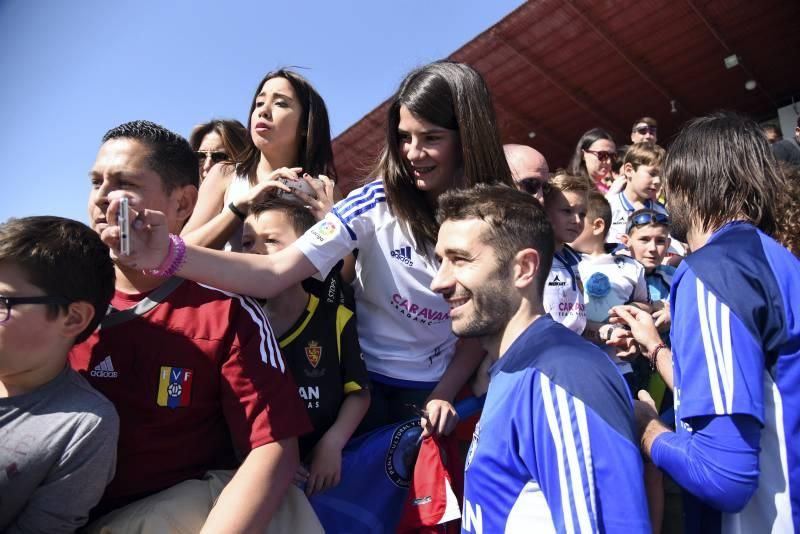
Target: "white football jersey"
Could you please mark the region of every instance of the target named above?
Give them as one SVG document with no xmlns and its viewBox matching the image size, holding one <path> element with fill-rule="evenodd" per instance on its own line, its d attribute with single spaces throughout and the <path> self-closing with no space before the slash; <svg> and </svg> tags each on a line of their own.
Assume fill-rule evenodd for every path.
<svg viewBox="0 0 800 534">
<path fill-rule="evenodd" d="M 296 241 L 296 245 L 323 275 L 328 273 L 339 260 L 357 248 L 356 279 L 353 284 L 357 301 L 357 323 L 360 342 L 367 367 L 370 372 L 395 379 L 419 382 L 438 382 L 452 359 L 457 338 L 452 332 L 448 305 L 442 297 L 429 289 L 439 265 L 417 246 L 408 227 L 394 216 L 388 207 L 382 181 L 378 180 L 352 192 L 335 206 L 331 212 Z"/>
</svg>

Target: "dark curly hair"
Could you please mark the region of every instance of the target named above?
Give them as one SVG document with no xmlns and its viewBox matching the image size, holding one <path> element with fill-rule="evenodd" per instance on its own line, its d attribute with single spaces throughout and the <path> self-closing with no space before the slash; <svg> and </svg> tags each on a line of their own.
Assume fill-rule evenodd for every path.
<svg viewBox="0 0 800 534">
<path fill-rule="evenodd" d="M 779 206 L 777 210 L 776 230 L 772 236 L 796 256 L 800 257 L 800 166 L 779 162 L 779 168 L 785 179 L 785 187 L 783 194 L 779 196 Z"/>
</svg>

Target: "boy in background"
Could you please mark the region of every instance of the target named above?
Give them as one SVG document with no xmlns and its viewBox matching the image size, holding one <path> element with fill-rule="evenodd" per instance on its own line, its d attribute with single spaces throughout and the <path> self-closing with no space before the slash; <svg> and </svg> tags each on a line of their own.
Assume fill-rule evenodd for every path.
<svg viewBox="0 0 800 534">
<path fill-rule="evenodd" d="M 69 348 L 89 337 L 104 315 L 114 291 L 114 269 L 107 248 L 93 231 L 79 222 L 55 217 L 30 217 L 10 220 L 0 226 L 0 531 L 8 533 L 35 532 L 73 532 L 87 522 L 91 508 L 96 505 L 114 475 L 119 422 L 114 406 L 66 364 Z"/>
<path fill-rule="evenodd" d="M 625 188 L 620 192 L 610 194 L 606 197 L 611 207 L 612 219 L 606 240 L 609 243 L 621 243 L 630 214 L 638 209 L 647 208 L 666 215 L 668 210 L 657 201 L 661 185 L 660 175 L 665 153 L 663 148 L 652 143 L 643 142 L 632 145 L 625 154 L 622 167 L 622 171 L 626 179 Z"/>
<path fill-rule="evenodd" d="M 589 185 L 585 179 L 560 172 L 552 179 L 550 189 L 545 196 L 544 207 L 552 227 L 555 240 L 555 249 L 551 268 L 545 284 L 542 297 L 545 312 L 550 314 L 553 319 L 579 335 L 583 333 L 586 323 L 583 294 L 583 287 L 578 269 L 581 255 L 565 243 L 572 243 L 583 231 Z"/>
<path fill-rule="evenodd" d="M 583 254 L 578 270 L 584 283 L 583 292 L 587 321 L 584 337 L 603 348 L 617 365 L 634 395 L 640 385 L 635 382 L 632 365 L 617 356 L 617 349 L 605 344 L 619 328 L 609 325 L 609 310 L 616 305 L 637 303 L 646 307 L 649 303 L 644 268 L 637 261 L 626 255 L 616 252 L 617 245 L 605 243 L 612 216 L 609 204 L 600 191 L 591 191 L 588 195 L 588 205 L 585 229 L 573 243 L 572 247 Z"/>
<path fill-rule="evenodd" d="M 301 464 L 295 481 L 306 484 L 306 493 L 310 495 L 337 485 L 341 476 L 341 452 L 366 413 L 370 403 L 368 375 L 361 353 L 353 310 L 337 302 L 333 304 L 306 291 L 301 284 L 296 284 L 263 304 L 286 361 L 298 386 L 299 394 L 311 419 L 314 431 L 299 438 Z M 290 245 L 317 222 L 309 210 L 290 200 L 276 198 L 254 206 L 245 221 L 242 240 L 243 253 L 272 254 Z"/>
</svg>

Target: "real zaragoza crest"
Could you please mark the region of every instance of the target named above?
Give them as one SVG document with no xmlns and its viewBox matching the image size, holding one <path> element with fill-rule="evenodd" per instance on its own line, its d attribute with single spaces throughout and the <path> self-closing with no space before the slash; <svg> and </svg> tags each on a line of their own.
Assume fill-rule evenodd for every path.
<svg viewBox="0 0 800 534">
<path fill-rule="evenodd" d="M 317 367 L 319 363 L 321 358 L 322 348 L 317 342 L 312 340 L 304 349 L 306 357 L 310 364 L 315 368 Z"/>
</svg>

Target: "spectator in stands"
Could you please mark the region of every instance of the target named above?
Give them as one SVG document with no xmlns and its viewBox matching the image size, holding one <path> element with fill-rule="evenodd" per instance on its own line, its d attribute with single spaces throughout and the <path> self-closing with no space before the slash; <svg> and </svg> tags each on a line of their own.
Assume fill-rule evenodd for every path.
<svg viewBox="0 0 800 534">
<path fill-rule="evenodd" d="M 795 141 L 798 146 L 799 149 L 800 147 L 800 115 L 798 115 L 796 122 L 795 133 L 794 137 Z"/>
<path fill-rule="evenodd" d="M 374 175 L 380 178 L 350 193 L 330 214 L 283 251 L 268 256 L 228 255 L 187 245 L 184 262 L 176 264 L 177 274 L 218 287 L 267 298 L 318 271 L 325 275 L 344 256 L 358 246 L 356 289 L 360 342 L 372 381 L 371 404 L 363 425 L 364 429 L 414 416 L 413 403 L 425 410 L 425 432 L 448 433 L 458 421 L 451 401 L 481 361 L 484 352 L 474 340 L 457 340 L 450 330 L 450 309 L 429 287 L 437 268 L 433 250 L 438 228 L 434 215 L 439 195 L 449 189 L 467 187 L 479 183 L 514 184 L 499 139 L 491 97 L 482 77 L 468 65 L 442 60 L 411 71 L 389 102 L 386 129 L 386 142 Z M 130 216 L 139 217 L 133 233 L 133 255 L 122 259 L 130 266 L 155 267 L 172 255 L 162 215 L 152 212 L 139 213 L 133 210 Z M 117 248 L 119 227 L 113 226 L 104 231 L 105 238 Z M 119 202 L 112 202 L 108 211 L 114 216 Z M 149 224 L 147 232 L 138 227 L 144 222 Z M 181 246 L 176 257 L 184 257 Z"/>
<path fill-rule="evenodd" d="M 762 130 L 764 133 L 769 143 L 772 144 L 783 139 L 782 133 L 780 129 L 777 125 L 773 124 L 767 124 L 762 126 Z"/>
<path fill-rule="evenodd" d="M 219 164 L 233 165 L 245 148 L 247 141 L 247 129 L 236 119 L 214 119 L 208 122 L 203 123 L 195 127 L 189 137 L 189 143 L 197 155 L 199 164 L 201 184 L 213 167 Z"/>
<path fill-rule="evenodd" d="M 555 249 L 551 268 L 542 295 L 544 310 L 551 315 L 553 319 L 579 334 L 583 333 L 586 323 L 586 316 L 583 295 L 583 288 L 578 267 L 581 256 L 567 244 L 573 242 L 583 231 L 587 208 L 587 195 L 591 185 L 582 177 L 562 173 L 556 174 L 551 183 L 551 189 L 545 197 L 544 206 L 552 227 L 555 240 Z"/>
<path fill-rule="evenodd" d="M 631 131 L 631 143 L 634 144 L 644 142 L 657 143 L 657 122 L 654 118 L 648 117 L 642 117 L 634 122 Z"/>
<path fill-rule="evenodd" d="M 576 146 L 574 153 L 567 170 L 572 175 L 585 177 L 601 192 L 606 193 L 613 182 L 612 165 L 617 156 L 615 143 L 610 134 L 601 128 L 593 128 L 583 134 Z"/>
<path fill-rule="evenodd" d="M 365 415 L 370 401 L 368 378 L 359 343 L 354 312 L 339 303 L 338 299 L 321 298 L 306 291 L 301 284 L 296 284 L 265 302 L 263 306 L 284 356 L 298 386 L 298 390 L 315 430 L 299 439 L 301 464 L 297 479 L 306 486 L 306 493 L 310 495 L 337 485 L 341 475 L 341 451 Z M 274 254 L 292 244 L 316 222 L 312 214 L 303 206 L 287 199 L 277 198 L 253 206 L 245 221 L 242 242 L 243 252 L 257 254 Z"/>
<path fill-rule="evenodd" d="M 113 405 L 66 364 L 69 348 L 87 338 L 99 323 L 113 294 L 114 270 L 106 247 L 92 230 L 78 222 L 56 217 L 27 217 L 0 224 L 0 531 L 10 534 L 33 532 L 70 533 L 83 526 L 114 475 L 119 420 Z"/>
<path fill-rule="evenodd" d="M 503 146 L 507 162 L 510 168 L 515 185 L 518 189 L 534 196 L 542 204 L 549 187 L 549 169 L 547 161 L 540 152 L 526 145 L 508 144 Z"/>
<path fill-rule="evenodd" d="M 187 243 L 219 249 L 228 243 L 230 249 L 239 252 L 242 222 L 252 204 L 262 199 L 274 196 L 280 191 L 293 192 L 284 182 L 306 181 L 308 192 L 314 191 L 314 197 L 299 193 L 305 204 L 311 207 L 317 217 L 321 218 L 330 208 L 333 202 L 335 171 L 327 110 L 322 98 L 305 78 L 290 70 L 281 69 L 268 73 L 258 84 L 250 106 L 246 147 L 238 156 L 235 166 L 218 165 L 212 168 L 200 188 L 197 206 L 182 232 L 182 236 Z M 305 174 L 321 179 L 317 180 L 302 178 Z"/>
<path fill-rule="evenodd" d="M 268 323 L 256 301 L 174 277 L 174 263 L 151 272 L 126 266 L 116 258 L 116 293 L 101 326 L 87 341 L 75 346 L 70 355 L 71 365 L 114 403 L 121 420 L 117 472 L 94 516 L 105 514 L 90 525 L 94 531 L 174 532 L 233 532 L 272 528 L 271 532 L 287 532 L 287 524 L 307 516 L 310 526 L 296 526 L 298 532 L 321 530 L 304 495 L 291 482 L 298 466 L 297 436 L 312 429 Z M 109 225 L 105 215 L 110 201 L 125 195 L 138 210 L 158 210 L 165 214 L 164 224 L 176 234 L 192 212 L 197 193 L 197 161 L 186 139 L 146 120 L 122 124 L 106 133 L 90 174 L 89 216 L 96 231 L 101 232 Z"/>
<path fill-rule="evenodd" d="M 660 423 L 648 395 L 641 393 L 637 412 L 645 455 L 698 499 L 688 502 L 686 532 L 713 532 L 733 527 L 742 532 L 788 532 L 800 528 L 800 451 L 790 443 L 800 423 L 797 395 L 800 372 L 800 307 L 795 296 L 800 293 L 800 262 L 789 252 L 765 234 L 775 230 L 778 196 L 786 189 L 764 135 L 753 121 L 731 113 L 720 113 L 693 120 L 676 138 L 665 161 L 665 177 L 672 210 L 673 235 L 687 238 L 692 251 L 675 274 L 672 290 L 672 353 L 661 341 L 649 314 L 639 314 L 629 322 L 630 330 L 667 383 L 676 387 L 676 433 Z"/>
<path fill-rule="evenodd" d="M 556 240 L 544 212 L 531 196 L 505 187 L 478 187 L 445 193 L 440 200 L 438 216 L 442 224 L 435 250 L 442 263 L 431 285 L 451 306 L 453 332 L 460 336 L 479 338 L 488 354 L 494 355 L 486 401 L 467 454 L 461 532 L 480 533 L 523 532 L 651 532 L 643 484 L 642 460 L 637 443 L 630 396 L 619 373 L 603 352 L 553 320 L 544 310 L 542 296 Z"/>
<path fill-rule="evenodd" d="M 638 209 L 647 208 L 666 214 L 666 208 L 656 200 L 661 187 L 661 167 L 665 154 L 664 149 L 651 143 L 639 143 L 631 146 L 626 153 L 623 162 L 622 170 L 626 180 L 625 188 L 621 192 L 607 196 L 612 212 L 611 228 L 608 230 L 607 243 L 621 243 L 630 214 Z"/>
</svg>

